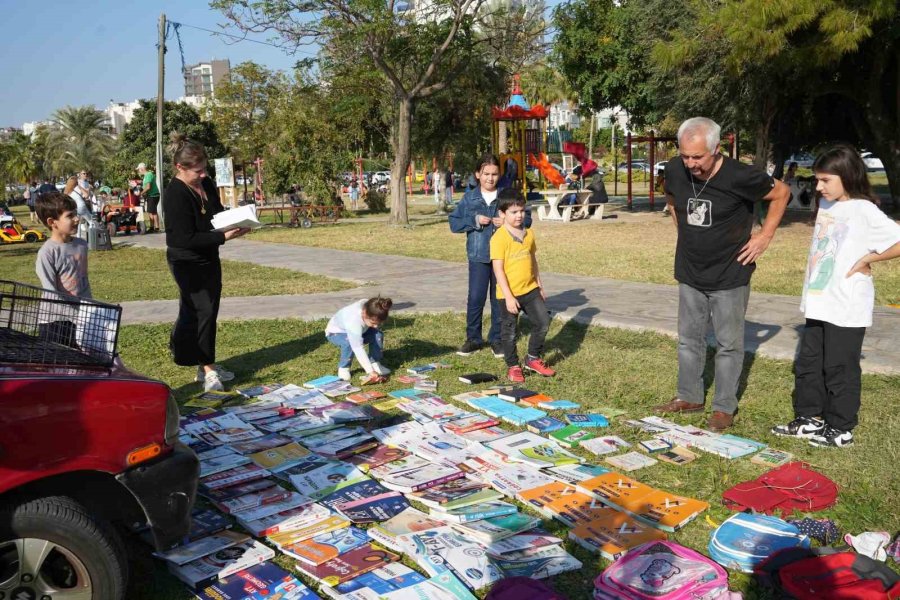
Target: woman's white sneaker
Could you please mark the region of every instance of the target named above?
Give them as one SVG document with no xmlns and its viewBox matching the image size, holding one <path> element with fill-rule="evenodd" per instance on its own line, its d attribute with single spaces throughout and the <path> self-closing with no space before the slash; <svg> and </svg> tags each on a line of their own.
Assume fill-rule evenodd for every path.
<svg viewBox="0 0 900 600">
<path fill-rule="evenodd" d="M 216 371 L 210 371 L 205 374 L 204 381 L 204 391 L 208 392 L 211 391 L 224 391 L 224 387 L 220 378 Z"/>
<path fill-rule="evenodd" d="M 352 377 L 351 378 L 351 373 L 349 368 L 338 368 L 338 377 L 342 380 L 346 381 L 350 381 Z"/>
</svg>

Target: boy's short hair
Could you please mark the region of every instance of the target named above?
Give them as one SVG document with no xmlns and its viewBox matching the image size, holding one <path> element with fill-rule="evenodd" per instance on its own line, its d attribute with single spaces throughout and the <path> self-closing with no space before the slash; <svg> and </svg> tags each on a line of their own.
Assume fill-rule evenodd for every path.
<svg viewBox="0 0 900 600">
<path fill-rule="evenodd" d="M 505 188 L 498 193 L 498 210 L 501 212 L 505 212 L 512 206 L 519 206 L 523 207 L 526 205 L 526 201 L 519 189 L 511 187 Z"/>
<path fill-rule="evenodd" d="M 77 211 L 77 206 L 75 202 L 72 198 L 57 191 L 41 194 L 38 198 L 35 204 L 35 210 L 39 219 L 46 227 L 51 228 L 47 220 L 51 218 L 58 220 L 65 211 Z"/>
</svg>

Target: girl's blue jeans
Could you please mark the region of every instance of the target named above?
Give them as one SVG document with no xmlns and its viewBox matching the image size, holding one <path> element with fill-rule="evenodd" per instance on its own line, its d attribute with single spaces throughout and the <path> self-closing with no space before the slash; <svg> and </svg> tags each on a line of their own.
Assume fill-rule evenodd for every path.
<svg viewBox="0 0 900 600">
<path fill-rule="evenodd" d="M 378 329 L 369 327 L 363 334 L 363 341 L 368 347 L 368 353 L 369 357 L 372 362 L 381 362 L 383 355 L 383 332 Z M 326 338 L 331 343 L 335 345 L 340 349 L 339 368 L 348 368 L 352 365 L 353 353 L 346 333 L 335 333 L 333 334 L 327 334 Z"/>
</svg>

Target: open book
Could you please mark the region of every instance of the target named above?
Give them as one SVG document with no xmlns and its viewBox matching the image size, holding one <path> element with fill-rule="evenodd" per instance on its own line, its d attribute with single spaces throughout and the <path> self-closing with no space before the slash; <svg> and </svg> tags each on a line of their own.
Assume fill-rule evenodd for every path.
<svg viewBox="0 0 900 600">
<path fill-rule="evenodd" d="M 263 225 L 258 221 L 256 213 L 256 207 L 253 205 L 245 205 L 240 207 L 220 212 L 213 216 L 212 223 L 215 231 L 222 232 L 239 228 L 258 228 Z"/>
</svg>

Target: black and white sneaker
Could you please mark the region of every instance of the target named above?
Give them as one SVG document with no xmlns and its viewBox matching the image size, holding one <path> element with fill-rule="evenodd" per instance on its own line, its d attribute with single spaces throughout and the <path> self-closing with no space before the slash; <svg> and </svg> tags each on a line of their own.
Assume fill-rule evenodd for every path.
<svg viewBox="0 0 900 600">
<path fill-rule="evenodd" d="M 841 448 L 853 445 L 853 436 L 851 431 L 845 431 L 834 428 L 827 425 L 822 433 L 811 438 L 809 444 L 818 447 L 826 447 Z"/>
<path fill-rule="evenodd" d="M 817 417 L 798 417 L 788 423 L 771 428 L 771 433 L 780 436 L 804 438 L 811 438 L 821 433 L 825 430 L 826 426 L 823 420 Z"/>
<path fill-rule="evenodd" d="M 496 343 L 491 344 L 491 348 L 494 358 L 504 358 L 505 354 L 502 343 L 498 342 L 494 342 Z"/>
<path fill-rule="evenodd" d="M 463 356 L 467 356 L 472 354 L 477 351 L 482 349 L 483 343 L 471 340 L 466 340 L 466 342 L 457 350 L 456 354 Z"/>
</svg>

